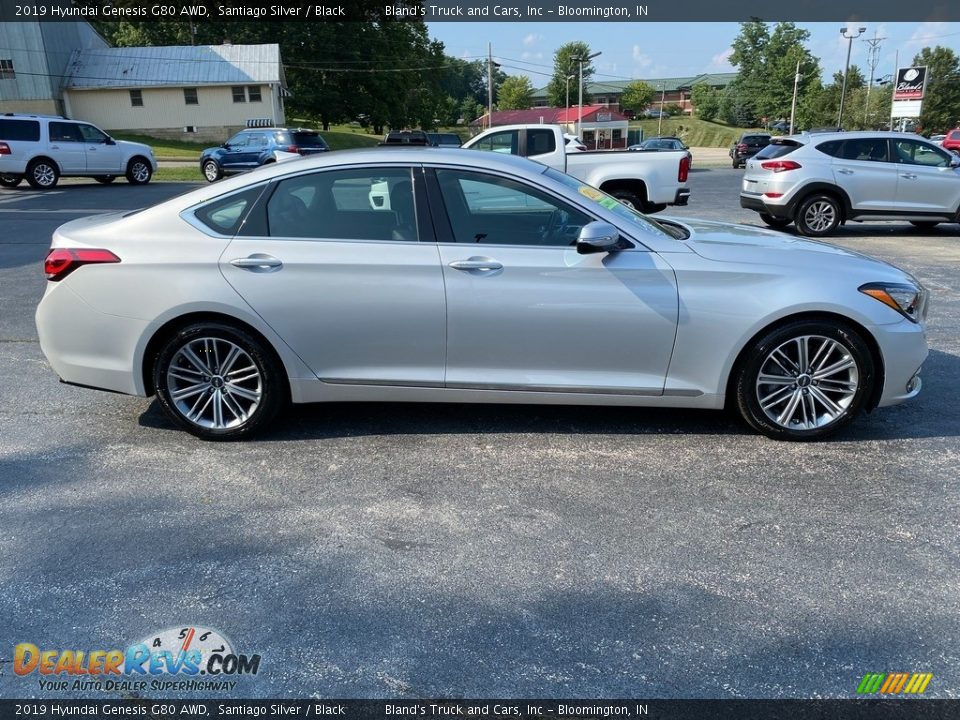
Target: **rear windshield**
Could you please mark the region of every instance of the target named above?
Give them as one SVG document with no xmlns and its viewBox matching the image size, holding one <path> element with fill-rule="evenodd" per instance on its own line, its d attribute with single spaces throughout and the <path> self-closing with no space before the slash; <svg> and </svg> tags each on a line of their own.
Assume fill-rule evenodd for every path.
<svg viewBox="0 0 960 720">
<path fill-rule="evenodd" d="M 749 135 L 743 137 L 741 141 L 742 143 L 751 144 L 764 144 L 769 143 L 771 139 L 770 136 L 756 135 Z"/>
<path fill-rule="evenodd" d="M 791 153 L 803 145 L 795 141 L 790 140 L 788 141 L 780 141 L 772 142 L 755 155 L 755 159 L 772 159 L 782 157 Z"/>
<path fill-rule="evenodd" d="M 304 147 L 328 147 L 321 135 L 316 133 L 302 132 L 293 132 L 294 143 L 299 146 Z"/>
<path fill-rule="evenodd" d="M 40 126 L 38 121 L 32 120 L 6 119 L 0 119 L 0 140 L 19 141 L 39 141 L 40 135 Z"/>
</svg>

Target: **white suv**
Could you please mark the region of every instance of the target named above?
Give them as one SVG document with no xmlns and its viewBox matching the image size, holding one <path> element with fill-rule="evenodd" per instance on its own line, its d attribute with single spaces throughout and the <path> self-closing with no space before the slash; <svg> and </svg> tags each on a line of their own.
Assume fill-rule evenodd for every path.
<svg viewBox="0 0 960 720">
<path fill-rule="evenodd" d="M 918 135 L 893 132 L 832 132 L 820 134 L 806 134 L 777 138 L 747 162 L 740 197 L 741 206 L 758 212 L 762 220 L 771 227 L 782 228 L 793 222 L 801 235 L 818 237 L 828 235 L 845 221 L 905 220 L 920 228 L 930 228 L 942 222 L 960 222 L 960 159 Z"/>
<path fill-rule="evenodd" d="M 58 116 L 27 115 L 9 113 L 0 115 L 0 186 L 15 187 L 24 179 L 34 188 L 45 189 L 54 187 L 61 176 L 91 177 L 102 183 L 109 183 L 123 174 L 131 184 L 144 184 L 149 182 L 157 166 L 152 149 L 144 144 L 115 140 L 98 128 L 88 123 L 65 119 Z"/>
</svg>

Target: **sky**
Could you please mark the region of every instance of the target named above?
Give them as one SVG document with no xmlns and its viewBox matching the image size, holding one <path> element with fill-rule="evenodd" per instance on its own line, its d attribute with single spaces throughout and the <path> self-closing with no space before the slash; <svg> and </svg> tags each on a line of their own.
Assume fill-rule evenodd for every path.
<svg viewBox="0 0 960 720">
<path fill-rule="evenodd" d="M 535 88 L 543 87 L 550 79 L 555 49 L 567 42 L 577 40 L 587 42 L 591 50 L 603 52 L 594 62 L 596 80 L 648 79 L 691 76 L 703 73 L 736 71 L 729 63 L 730 44 L 739 32 L 739 23 L 634 23 L 624 22 L 546 23 L 479 23 L 438 22 L 427 24 L 431 37 L 443 41 L 448 55 L 473 60 L 487 57 L 487 43 L 491 41 L 494 58 L 508 75 L 527 75 Z M 926 46 L 943 45 L 960 54 L 960 23 L 933 22 L 915 23 L 865 22 L 853 24 L 853 35 L 858 27 L 868 28 L 852 44 L 851 65 L 857 65 L 866 72 L 868 46 L 865 39 L 883 38 L 875 78 L 893 74 L 897 50 L 901 66 L 907 66 L 918 51 Z M 826 80 L 844 67 L 848 43 L 839 32 L 844 23 L 796 23 L 812 33 L 806 46 L 818 57 Z"/>
</svg>

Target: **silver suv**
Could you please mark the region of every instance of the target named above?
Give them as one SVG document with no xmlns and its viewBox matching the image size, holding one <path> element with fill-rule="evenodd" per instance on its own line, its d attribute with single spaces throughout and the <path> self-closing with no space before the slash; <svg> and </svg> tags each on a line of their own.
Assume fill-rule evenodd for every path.
<svg viewBox="0 0 960 720">
<path fill-rule="evenodd" d="M 145 144 L 115 140 L 94 125 L 57 116 L 28 115 L 8 113 L 0 115 L 0 187 L 16 187 L 24 178 L 33 188 L 46 189 L 54 187 L 61 176 L 91 177 L 104 184 L 112 182 L 119 176 L 124 176 L 132 184 L 144 184 L 150 181 L 157 165 L 152 149 Z"/>
<path fill-rule="evenodd" d="M 740 197 L 741 206 L 758 212 L 765 223 L 773 228 L 783 228 L 793 222 L 801 235 L 817 237 L 829 235 L 845 221 L 888 220 L 905 220 L 918 227 L 929 228 L 943 222 L 960 222 L 960 158 L 917 135 L 892 132 L 832 132 L 821 134 L 804 134 L 778 138 L 747 162 Z"/>
</svg>

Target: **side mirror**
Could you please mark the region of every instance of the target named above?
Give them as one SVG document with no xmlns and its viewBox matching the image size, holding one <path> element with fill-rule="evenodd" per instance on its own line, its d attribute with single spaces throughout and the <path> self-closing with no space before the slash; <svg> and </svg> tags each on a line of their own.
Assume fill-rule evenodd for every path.
<svg viewBox="0 0 960 720">
<path fill-rule="evenodd" d="M 577 238 L 576 247 L 578 254 L 588 254 L 614 251 L 619 249 L 620 234 L 616 227 L 609 223 L 598 221 L 593 221 L 582 227 Z"/>
<path fill-rule="evenodd" d="M 960 167 L 960 156 L 955 155 L 950 159 L 949 166 L 951 168 L 956 168 Z"/>
<path fill-rule="evenodd" d="M 220 146 L 223 148 L 228 150 L 231 149 L 231 146 L 229 142 L 225 142 Z"/>
</svg>

